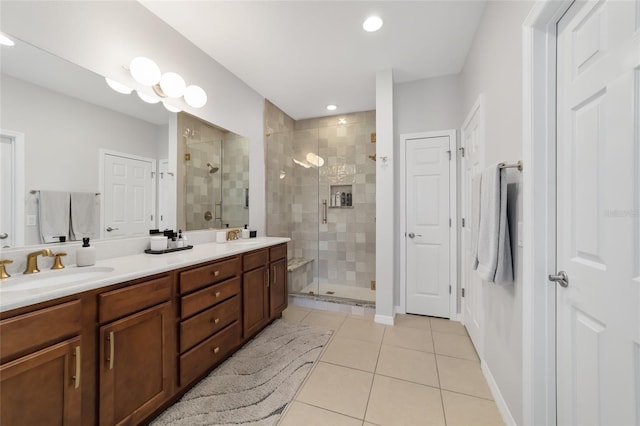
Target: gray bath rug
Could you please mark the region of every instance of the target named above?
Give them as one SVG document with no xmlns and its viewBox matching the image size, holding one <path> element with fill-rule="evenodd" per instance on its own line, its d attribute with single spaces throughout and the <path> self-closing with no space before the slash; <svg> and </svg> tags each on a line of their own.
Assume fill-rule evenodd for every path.
<svg viewBox="0 0 640 426">
<path fill-rule="evenodd" d="M 267 426 L 276 424 L 285 408 L 291 401 L 330 338 L 332 331 L 316 327 L 276 320 L 182 397 L 179 401 L 162 413 L 150 424 L 154 426 L 237 425 Z"/>
</svg>

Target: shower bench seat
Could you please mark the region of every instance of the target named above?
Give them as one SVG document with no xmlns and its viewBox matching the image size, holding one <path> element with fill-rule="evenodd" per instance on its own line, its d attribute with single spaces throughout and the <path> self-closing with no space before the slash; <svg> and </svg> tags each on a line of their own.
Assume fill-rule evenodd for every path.
<svg viewBox="0 0 640 426">
<path fill-rule="evenodd" d="M 307 286 L 313 282 L 313 263 L 314 259 L 302 258 L 293 258 L 288 260 L 288 273 L 289 293 L 299 293 Z"/>
</svg>

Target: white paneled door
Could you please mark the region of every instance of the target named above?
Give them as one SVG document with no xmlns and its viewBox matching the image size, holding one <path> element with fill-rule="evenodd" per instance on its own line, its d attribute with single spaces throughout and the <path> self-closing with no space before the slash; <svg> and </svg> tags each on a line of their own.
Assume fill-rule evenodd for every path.
<svg viewBox="0 0 640 426">
<path fill-rule="evenodd" d="M 450 318 L 450 313 L 450 237 L 450 167 L 451 159 L 450 136 L 410 139 L 406 140 L 406 185 L 406 304 L 406 311 L 410 313 Z"/>
<path fill-rule="evenodd" d="M 558 423 L 580 425 L 640 425 L 640 109 L 640 1 L 590 1 L 573 5 L 558 24 L 558 86 L 557 211 L 557 273 L 552 278 L 557 284 L 557 381 Z M 561 280 L 561 270 L 566 274 L 567 280 Z"/>
<path fill-rule="evenodd" d="M 14 178 L 15 174 L 14 165 L 14 156 L 13 139 L 4 135 L 0 135 L 0 198 L 2 201 L 0 204 L 0 248 L 14 247 L 15 227 L 14 219 L 15 187 Z"/>
<path fill-rule="evenodd" d="M 461 184 L 462 188 L 461 197 L 462 218 L 465 222 L 461 224 L 461 268 L 462 284 L 465 292 L 462 305 L 463 313 L 463 321 L 478 354 L 483 355 L 483 337 L 484 315 L 482 297 L 482 281 L 473 267 L 473 257 L 475 246 L 477 240 L 479 213 L 478 214 L 480 192 L 479 187 L 479 181 L 484 162 L 484 103 L 482 95 L 470 112 L 462 127 L 462 161 Z"/>
<path fill-rule="evenodd" d="M 104 154 L 103 160 L 104 176 L 104 238 L 111 238 L 125 236 L 135 236 L 148 235 L 150 229 L 155 227 L 155 172 L 155 160 L 128 157 L 123 155 Z"/>
</svg>

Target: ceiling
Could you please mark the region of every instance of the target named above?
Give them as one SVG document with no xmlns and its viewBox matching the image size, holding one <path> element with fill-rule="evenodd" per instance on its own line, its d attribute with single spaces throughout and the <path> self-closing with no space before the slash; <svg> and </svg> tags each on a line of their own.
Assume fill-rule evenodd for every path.
<svg viewBox="0 0 640 426">
<path fill-rule="evenodd" d="M 403 82 L 457 73 L 461 71 L 484 9 L 484 1 L 287 1 L 162 1 L 142 0 L 143 5 L 258 92 L 295 119 L 299 119 L 375 109 L 375 76 L 378 71 L 393 69 L 395 82 Z M 377 33 L 367 33 L 361 28 L 364 18 L 375 13 L 384 20 L 384 26 Z M 336 104 L 340 107 L 332 113 L 324 108 L 328 104 Z"/>
</svg>

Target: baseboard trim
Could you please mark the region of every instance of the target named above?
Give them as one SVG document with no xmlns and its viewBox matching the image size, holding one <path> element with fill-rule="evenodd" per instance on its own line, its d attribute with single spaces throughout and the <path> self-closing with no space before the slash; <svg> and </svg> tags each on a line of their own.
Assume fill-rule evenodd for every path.
<svg viewBox="0 0 640 426">
<path fill-rule="evenodd" d="M 406 313 L 405 309 L 401 306 L 395 306 L 395 311 L 393 311 L 397 314 L 406 314 Z"/>
<path fill-rule="evenodd" d="M 486 379 L 494 400 L 505 424 L 509 426 L 516 426 L 516 423 L 507 405 L 491 372 L 489 368 L 483 359 L 481 362 L 481 368 L 484 375 Z"/>
<path fill-rule="evenodd" d="M 375 314 L 374 321 L 377 323 L 388 325 L 394 325 L 394 317 L 392 316 Z"/>
</svg>

